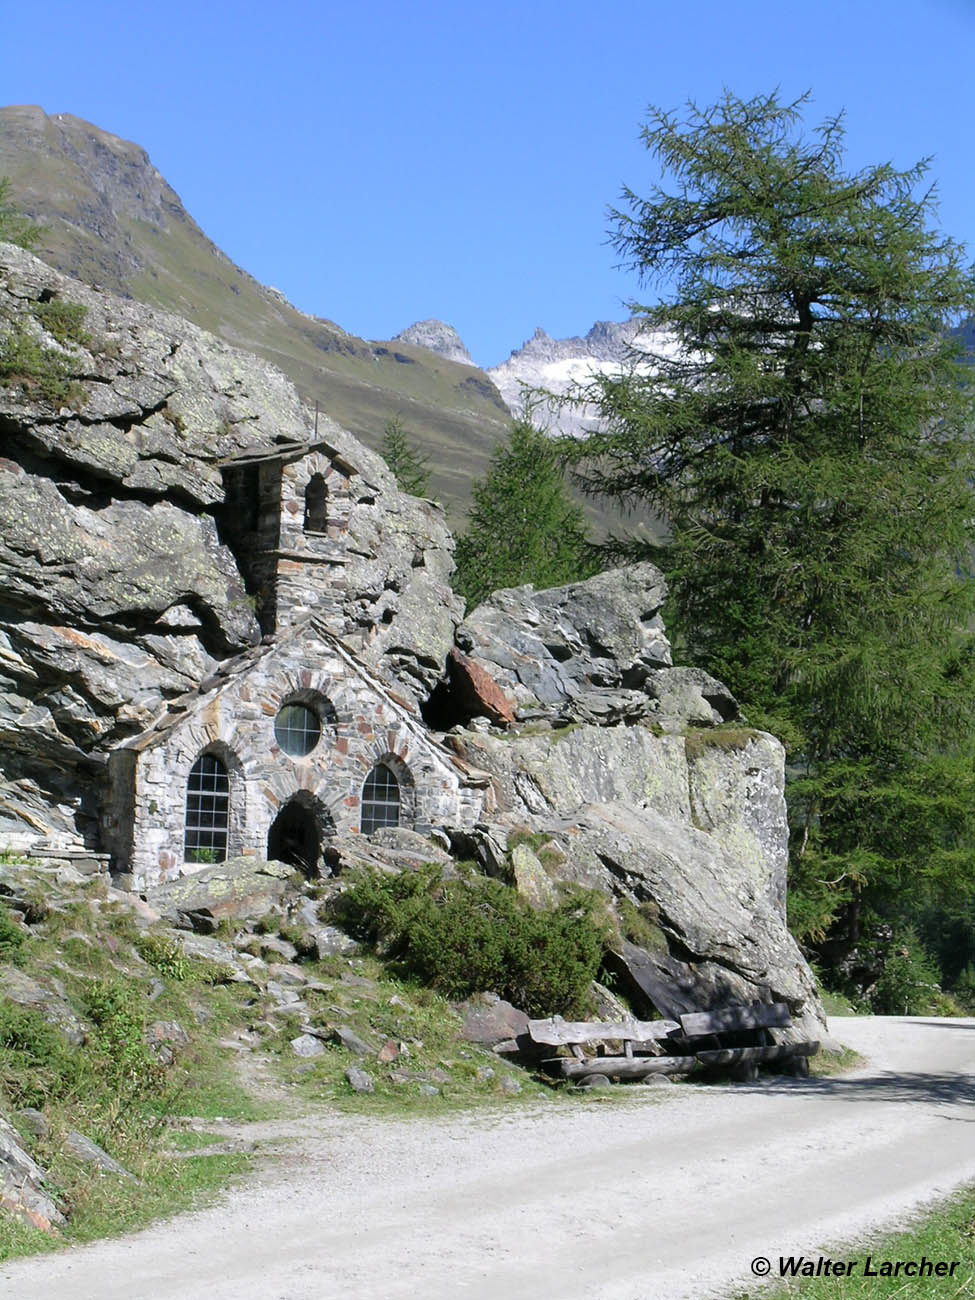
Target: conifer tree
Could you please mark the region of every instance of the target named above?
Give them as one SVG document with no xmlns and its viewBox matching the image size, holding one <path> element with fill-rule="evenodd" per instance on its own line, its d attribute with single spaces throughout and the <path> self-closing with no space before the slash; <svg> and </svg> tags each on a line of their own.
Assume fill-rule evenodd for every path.
<svg viewBox="0 0 975 1300">
<path fill-rule="evenodd" d="M 752 718 L 784 736 L 791 749 L 793 916 L 797 929 L 837 959 L 857 940 L 869 906 L 887 914 L 922 895 L 971 887 L 975 859 L 972 628 L 975 624 L 975 584 L 971 579 L 975 476 L 971 392 L 949 328 L 975 309 L 975 283 L 961 247 L 934 229 L 934 197 L 923 162 L 902 172 L 887 163 L 852 172 L 843 169 L 843 118 L 830 118 L 808 135 L 800 122 L 806 98 L 783 104 L 775 94 L 744 101 L 728 94 L 712 108 L 690 106 L 683 117 L 653 109 L 642 136 L 665 178 L 643 198 L 630 189 L 613 215 L 616 248 L 644 282 L 664 286 L 665 299 L 633 310 L 645 321 L 647 349 L 622 376 L 602 375 L 584 396 L 600 408 L 604 428 L 579 449 L 577 470 L 585 487 L 661 517 L 669 530 L 662 544 L 617 537 L 616 557 L 651 558 L 663 568 L 672 590 L 668 627 L 682 637 L 684 653 L 729 683 Z"/>
<path fill-rule="evenodd" d="M 425 497 L 429 494 L 430 474 L 428 459 L 416 446 L 406 432 L 401 418 L 397 415 L 388 419 L 385 425 L 381 453 L 402 491 L 415 496 Z"/>
<path fill-rule="evenodd" d="M 590 576 L 598 568 L 587 540 L 581 508 L 571 501 L 564 480 L 558 446 L 528 418 L 514 421 L 507 440 L 494 449 L 488 474 L 474 486 L 467 531 L 457 540 L 455 588 L 472 608 L 499 588 L 531 583 L 537 588 L 556 586 Z"/>
</svg>

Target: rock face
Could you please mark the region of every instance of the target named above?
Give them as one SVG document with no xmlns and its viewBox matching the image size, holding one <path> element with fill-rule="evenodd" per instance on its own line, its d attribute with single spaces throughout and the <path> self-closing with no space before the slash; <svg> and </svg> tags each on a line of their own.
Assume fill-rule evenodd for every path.
<svg viewBox="0 0 975 1300">
<path fill-rule="evenodd" d="M 55 363 L 62 380 L 53 401 L 29 366 L 6 379 L 0 393 L 0 748 L 4 753 L 0 843 L 16 843 L 18 833 L 91 840 L 106 754 L 111 747 L 151 725 L 168 701 L 196 688 L 223 660 L 260 641 L 252 579 L 234 545 L 238 503 L 228 498 L 228 466 L 253 463 L 314 439 L 317 424 L 283 374 L 175 317 L 96 292 L 10 245 L 0 245 L 0 331 Z M 326 418 L 318 417 L 317 434 L 349 472 L 341 615 L 359 659 L 391 675 L 409 701 L 425 698 L 441 672 L 462 607 L 449 588 L 452 542 L 439 508 L 400 493 L 382 461 Z M 62 343 L 45 328 L 44 303 L 82 308 L 84 327 Z"/>
<path fill-rule="evenodd" d="M 491 774 L 495 809 L 460 846 L 494 874 L 509 874 L 534 905 L 545 905 L 539 872 L 553 888 L 570 883 L 614 897 L 623 919 L 636 908 L 645 920 L 637 943 L 622 939 L 617 957 L 619 978 L 633 997 L 667 1015 L 734 1002 L 786 1000 L 796 1022 L 792 1036 L 822 1038 L 826 1028 L 814 981 L 784 922 L 788 832 L 784 794 L 784 750 L 773 737 L 743 725 L 731 693 L 701 670 L 673 666 L 660 611 L 666 594 L 662 576 L 648 564 L 540 593 L 526 587 L 497 592 L 458 629 L 458 642 L 516 704 L 516 722 L 508 728 L 456 727 L 448 738 L 466 763 Z M 510 835 L 527 830 L 542 844 L 531 854 Z"/>
</svg>

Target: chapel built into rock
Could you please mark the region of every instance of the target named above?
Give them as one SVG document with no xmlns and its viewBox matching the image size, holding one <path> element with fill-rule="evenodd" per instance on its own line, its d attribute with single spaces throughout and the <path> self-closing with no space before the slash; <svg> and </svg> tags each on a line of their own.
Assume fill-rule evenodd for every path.
<svg viewBox="0 0 975 1300">
<path fill-rule="evenodd" d="M 324 440 L 231 459 L 223 467 L 227 499 L 219 523 L 252 595 L 264 635 L 260 646 L 228 660 L 196 691 L 177 700 L 154 726 L 116 748 L 109 760 L 110 792 L 103 809 L 102 834 L 116 875 L 141 890 L 227 857 L 256 856 L 287 861 L 313 875 L 319 868 L 324 840 L 333 834 L 401 826 L 424 833 L 441 824 L 468 828 L 478 819 L 487 783 L 431 735 L 408 700 L 351 654 L 343 638 L 357 634 L 344 610 L 351 477 L 359 472 Z"/>
</svg>

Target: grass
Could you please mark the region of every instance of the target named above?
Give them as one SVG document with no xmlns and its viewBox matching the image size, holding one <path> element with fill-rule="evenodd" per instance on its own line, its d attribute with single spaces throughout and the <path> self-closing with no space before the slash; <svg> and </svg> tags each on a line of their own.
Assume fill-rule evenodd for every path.
<svg viewBox="0 0 975 1300">
<path fill-rule="evenodd" d="M 743 748 L 758 736 L 759 732 L 752 728 L 744 728 L 737 724 L 723 724 L 710 728 L 694 728 L 685 732 L 685 749 L 688 760 L 693 759 L 710 750 L 733 750 Z"/>
<path fill-rule="evenodd" d="M 135 1184 L 107 1175 L 93 1176 L 82 1170 L 80 1179 L 72 1184 L 71 1220 L 61 1236 L 54 1238 L 35 1228 L 5 1217 L 0 1222 L 0 1261 L 58 1249 L 67 1244 L 77 1244 L 135 1231 L 158 1219 L 210 1201 L 234 1178 L 246 1172 L 251 1161 L 245 1154 L 227 1154 L 178 1159 L 157 1156 L 142 1163 L 129 1162 L 139 1181 Z"/>
<path fill-rule="evenodd" d="M 879 1300 L 883 1297 L 895 1297 L 899 1300 L 930 1300 L 934 1296 L 948 1297 L 975 1297 L 975 1188 L 968 1188 L 959 1195 L 926 1211 L 909 1227 L 865 1244 L 828 1251 L 811 1251 L 805 1257 L 814 1261 L 821 1256 L 836 1261 L 855 1262 L 851 1275 L 791 1280 L 774 1287 L 753 1288 L 738 1294 L 737 1300 L 787 1300 L 791 1297 L 809 1300 Z M 885 1261 L 918 1261 L 923 1259 L 958 1263 L 951 1277 L 864 1276 L 867 1265 L 879 1275 Z M 773 1273 L 778 1278 L 779 1261 L 772 1257 Z"/>
<path fill-rule="evenodd" d="M 98 882 L 86 886 L 85 898 L 59 902 L 27 931 L 13 929 L 9 913 L 0 914 L 0 938 L 8 936 L 1 958 L 30 977 L 46 981 L 54 974 L 87 1034 L 84 1044 L 72 1045 L 36 1011 L 0 1000 L 0 1111 L 15 1118 L 18 1106 L 42 1108 L 50 1130 L 42 1137 L 21 1126 L 23 1144 L 46 1171 L 48 1187 L 69 1223 L 53 1238 L 6 1215 L 0 1216 L 0 1259 L 131 1230 L 198 1201 L 247 1168 L 247 1159 L 237 1154 L 176 1159 L 170 1153 L 174 1117 L 249 1121 L 268 1117 L 271 1109 L 242 1088 L 236 1071 L 237 1053 L 216 1044 L 220 1036 L 248 1023 L 254 1013 L 249 994 L 238 985 L 210 986 L 200 962 L 178 963 L 160 935 L 157 946 L 147 945 L 128 911 L 109 905 Z M 135 1175 L 137 1182 L 95 1173 L 64 1150 L 65 1137 L 72 1129 L 87 1135 Z M 176 1021 L 190 1037 L 169 1067 L 157 1060 L 144 1039 L 145 1026 L 154 1021 Z M 140 947 L 158 958 L 151 966 L 139 954 Z"/>
<path fill-rule="evenodd" d="M 334 966 L 310 964 L 305 968 L 327 986 L 327 992 L 308 995 L 313 1026 L 343 1025 L 377 1050 L 388 1042 L 397 1046 L 397 1058 L 385 1063 L 359 1056 L 338 1042 L 323 1043 L 324 1051 L 314 1058 L 297 1058 L 291 1049 L 291 1040 L 302 1031 L 297 1019 L 285 1019 L 275 1035 L 267 1037 L 264 1046 L 272 1054 L 280 1080 L 302 1101 L 327 1104 L 344 1112 L 384 1116 L 444 1113 L 510 1101 L 511 1095 L 539 1098 L 550 1095 L 548 1089 L 489 1050 L 459 1040 L 460 1019 L 447 1000 L 426 987 L 393 977 L 378 959 L 370 956 L 358 959 L 343 972 L 366 983 L 346 983 L 335 976 Z M 356 1093 L 345 1078 L 345 1071 L 354 1066 L 367 1071 L 374 1083 L 373 1093 Z M 507 1075 L 519 1081 L 520 1094 L 503 1094 L 500 1081 Z M 425 1094 L 423 1088 L 436 1089 L 436 1095 Z"/>
</svg>

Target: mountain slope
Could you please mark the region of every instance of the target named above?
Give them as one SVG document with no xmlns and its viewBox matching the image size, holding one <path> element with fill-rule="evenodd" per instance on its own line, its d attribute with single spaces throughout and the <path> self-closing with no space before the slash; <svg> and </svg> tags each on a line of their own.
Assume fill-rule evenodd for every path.
<svg viewBox="0 0 975 1300">
<path fill-rule="evenodd" d="M 484 473 L 491 448 L 504 435 L 510 416 L 500 396 L 484 372 L 405 341 L 384 344 L 358 339 L 332 322 L 299 312 L 277 291 L 260 284 L 225 256 L 195 223 L 142 148 L 67 114 L 49 116 L 36 106 L 0 107 L 0 175 L 10 176 L 16 204 L 45 229 L 36 252 L 55 267 L 88 282 L 179 314 L 237 346 L 264 356 L 287 373 L 304 397 L 374 448 L 381 442 L 384 421 L 396 413 L 429 456 L 434 470 L 432 488 L 458 520 L 468 499 L 470 480 Z"/>
</svg>

